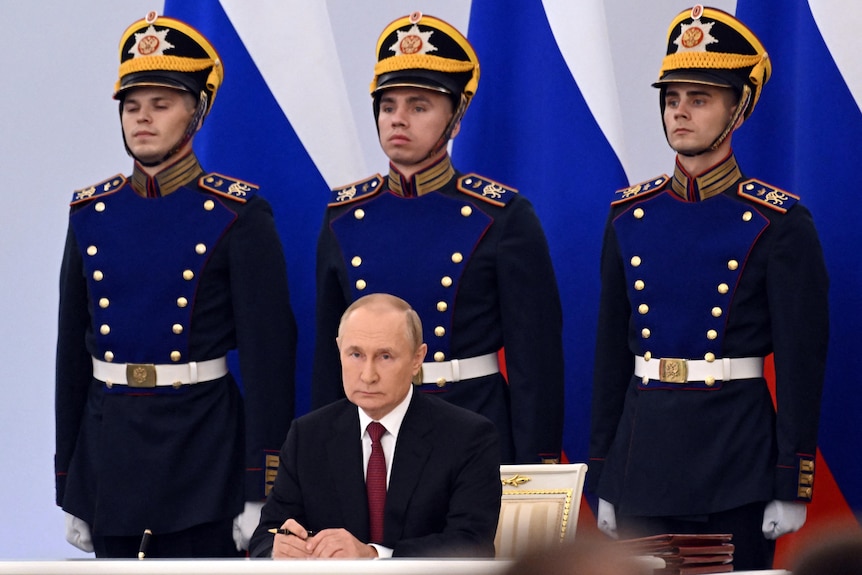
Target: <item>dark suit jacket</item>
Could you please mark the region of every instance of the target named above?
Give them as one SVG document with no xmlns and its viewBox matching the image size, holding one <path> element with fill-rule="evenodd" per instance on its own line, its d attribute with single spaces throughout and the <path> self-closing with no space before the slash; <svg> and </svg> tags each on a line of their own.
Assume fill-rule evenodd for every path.
<svg viewBox="0 0 862 575">
<path fill-rule="evenodd" d="M 485 418 L 435 397 L 414 393 L 397 439 L 386 502 L 383 545 L 394 550 L 393 556 L 493 556 L 501 493 L 499 474 L 500 454 L 498 435 L 492 423 Z M 293 518 L 308 529 L 344 528 L 361 541 L 368 541 L 368 516 L 361 442 L 357 406 L 344 399 L 302 416 L 293 422 L 281 451 L 281 459 L 274 487 L 263 509 L 260 522 L 250 544 L 251 556 L 270 556 L 274 537 L 266 530 L 281 526 L 286 519 Z"/>
</svg>

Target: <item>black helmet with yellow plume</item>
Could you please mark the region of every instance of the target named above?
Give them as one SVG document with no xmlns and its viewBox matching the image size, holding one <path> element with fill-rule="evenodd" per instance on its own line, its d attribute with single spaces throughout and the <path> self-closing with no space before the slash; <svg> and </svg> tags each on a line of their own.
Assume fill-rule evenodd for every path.
<svg viewBox="0 0 862 575">
<path fill-rule="evenodd" d="M 764 47 L 756 36 L 747 26 L 730 14 L 718 9 L 697 5 L 679 13 L 670 24 L 667 35 L 667 49 L 655 87 L 661 88 L 660 103 L 662 114 L 664 113 L 665 85 L 676 82 L 702 84 L 730 88 L 734 90 L 738 98 L 736 109 L 728 125 L 711 146 L 701 153 L 717 148 L 731 132 L 740 117 L 747 119 L 758 102 L 763 87 L 771 76 L 771 63 Z"/>
<path fill-rule="evenodd" d="M 441 19 L 416 11 L 389 24 L 379 36 L 376 47 L 377 60 L 370 88 L 373 99 L 375 121 L 379 115 L 380 95 L 386 89 L 398 87 L 416 87 L 441 92 L 449 95 L 453 103 L 454 114 L 433 153 L 446 145 L 454 128 L 462 118 L 478 87 L 479 75 L 479 63 L 475 51 L 464 35 L 451 25 Z"/>
<path fill-rule="evenodd" d="M 181 139 L 164 158 L 154 164 L 161 163 L 178 151 L 195 133 L 210 110 L 224 77 L 222 62 L 212 44 L 199 32 L 187 24 L 175 19 L 159 15 L 152 10 L 146 17 L 130 25 L 122 35 L 119 46 L 120 67 L 113 97 L 122 102 L 128 90 L 138 87 L 153 86 L 167 87 L 191 93 L 196 99 L 197 107 L 194 115 Z"/>
</svg>

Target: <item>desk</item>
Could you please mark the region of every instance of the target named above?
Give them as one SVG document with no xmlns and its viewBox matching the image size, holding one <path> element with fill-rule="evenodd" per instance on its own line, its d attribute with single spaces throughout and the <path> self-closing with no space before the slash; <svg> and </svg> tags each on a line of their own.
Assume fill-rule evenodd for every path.
<svg viewBox="0 0 862 575">
<path fill-rule="evenodd" d="M 306 560 L 237 559 L 187 560 L 149 559 L 142 560 L 82 559 L 51 561 L 0 561 L 0 574 L 5 575 L 235 575 L 289 574 L 294 575 L 438 575 L 501 575 L 512 563 L 508 560 L 490 560 L 486 559 L 466 560 L 389 559 L 383 560 Z"/>
<path fill-rule="evenodd" d="M 296 560 L 245 559 L 181 560 L 153 559 L 140 560 L 82 559 L 49 561 L 0 561 L 0 575 L 266 575 L 270 574 L 313 575 L 440 575 L 503 575 L 512 564 L 512 560 L 416 559 L 357 560 Z M 792 575 L 787 570 L 764 570 L 760 571 L 736 571 L 732 575 Z"/>
</svg>

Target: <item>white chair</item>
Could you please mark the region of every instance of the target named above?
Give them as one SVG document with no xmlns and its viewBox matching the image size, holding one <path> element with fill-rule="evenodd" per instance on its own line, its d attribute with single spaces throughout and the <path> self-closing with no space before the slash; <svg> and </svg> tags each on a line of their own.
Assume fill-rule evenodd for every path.
<svg viewBox="0 0 862 575">
<path fill-rule="evenodd" d="M 510 558 L 519 556 L 526 552 L 574 540 L 587 466 L 582 463 L 569 464 L 545 464 L 501 465 L 500 473 L 503 486 L 501 508 L 495 540 L 496 556 Z"/>
</svg>

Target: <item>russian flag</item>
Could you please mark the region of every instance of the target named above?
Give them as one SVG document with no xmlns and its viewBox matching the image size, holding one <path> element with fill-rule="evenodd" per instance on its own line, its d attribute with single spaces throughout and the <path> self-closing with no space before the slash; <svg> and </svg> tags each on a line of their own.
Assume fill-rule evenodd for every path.
<svg viewBox="0 0 862 575">
<path fill-rule="evenodd" d="M 858 514 L 862 508 L 862 436 L 859 429 L 862 412 L 862 395 L 856 392 L 858 374 L 856 368 L 862 340 L 862 291 L 862 268 L 859 251 L 862 246 L 862 207 L 855 180 L 862 157 L 862 115 L 859 103 L 862 96 L 862 67 L 858 66 L 862 44 L 857 29 L 862 22 L 862 5 L 851 3 L 836 4 L 819 0 L 788 2 L 778 0 L 739 0 L 736 15 L 750 26 L 768 49 L 774 70 L 754 114 L 734 137 L 734 146 L 746 173 L 799 195 L 812 212 L 822 244 L 830 277 L 830 342 L 822 407 L 814 498 L 809 508 L 809 521 L 800 533 L 779 539 L 776 564 L 783 567 L 790 565 L 793 551 L 842 527 L 859 531 Z"/>
<path fill-rule="evenodd" d="M 460 170 L 477 172 L 515 187 L 532 202 L 547 234 L 564 310 L 564 348 L 566 352 L 566 398 L 564 448 L 569 461 L 586 461 L 589 432 L 590 393 L 599 290 L 599 256 L 602 233 L 613 190 L 627 186 L 626 176 L 606 133 L 619 136 L 619 106 L 611 75 L 603 12 L 592 3 L 530 0 L 473 0 L 468 35 L 482 66 L 478 91 L 462 122 L 462 131 L 453 142 L 453 162 Z M 599 107 L 597 117 L 579 86 L 589 86 Z M 588 60 L 582 57 L 586 50 L 598 57 Z"/>
<path fill-rule="evenodd" d="M 332 162 L 324 166 L 335 179 L 345 170 L 334 165 L 350 168 L 361 161 L 348 144 L 351 124 L 336 116 L 347 111 L 346 96 L 331 88 L 343 85 L 337 60 L 326 48 L 326 32 L 330 28 L 324 3 L 297 4 L 277 2 L 251 3 L 210 0 L 166 0 L 165 14 L 188 22 L 214 42 L 225 67 L 226 80 L 218 93 L 211 113 L 195 140 L 195 149 L 205 170 L 212 170 L 248 180 L 260 186 L 260 194 L 272 204 L 287 263 L 292 305 L 300 333 L 297 352 L 297 416 L 308 410 L 314 326 L 314 277 L 316 242 L 330 188 L 314 160 Z M 344 134 L 324 144 L 308 126 L 325 127 L 332 123 L 344 129 Z M 317 90 L 315 107 L 303 106 L 295 94 Z M 322 61 L 313 61 L 305 55 L 313 50 Z M 308 137 L 299 137 L 304 128 Z"/>
</svg>

